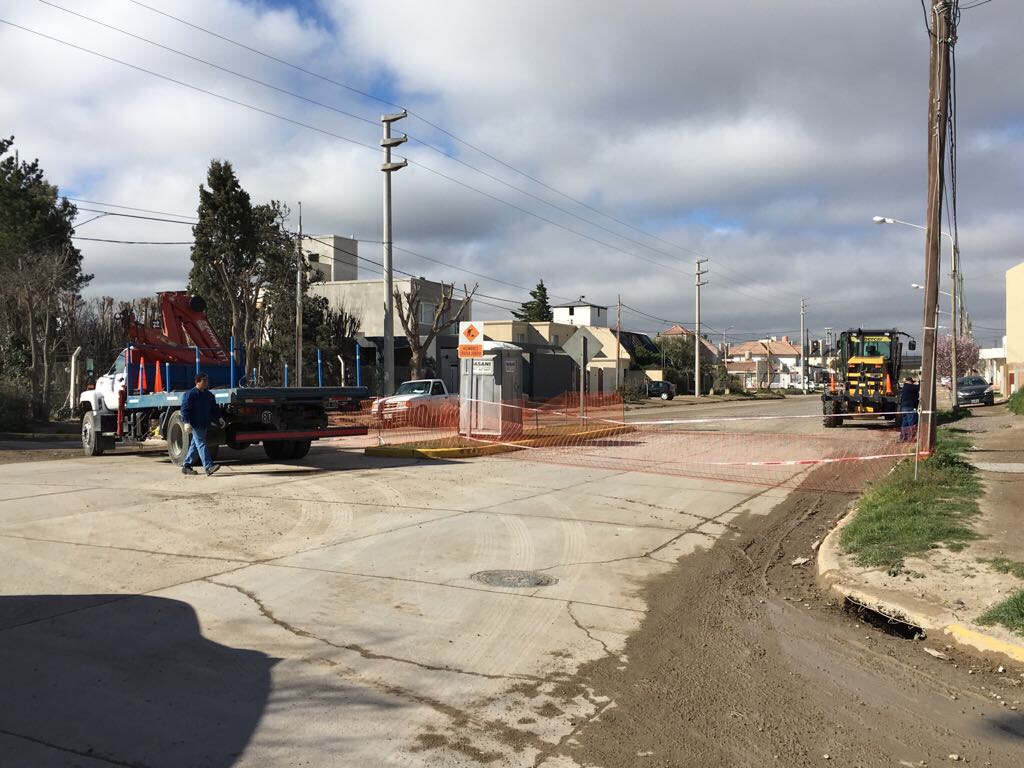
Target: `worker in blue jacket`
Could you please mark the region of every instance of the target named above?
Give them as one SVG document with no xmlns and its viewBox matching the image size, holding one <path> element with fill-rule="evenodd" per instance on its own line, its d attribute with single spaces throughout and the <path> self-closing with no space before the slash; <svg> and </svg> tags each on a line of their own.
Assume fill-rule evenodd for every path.
<svg viewBox="0 0 1024 768">
<path fill-rule="evenodd" d="M 206 439 L 208 428 L 216 422 L 222 429 L 225 423 L 221 415 L 214 396 L 209 390 L 208 376 L 204 373 L 196 374 L 194 388 L 188 391 L 183 398 L 180 413 L 189 441 L 189 449 L 181 469 L 182 473 L 186 475 L 197 474 L 191 466 L 197 457 L 201 461 L 207 476 L 214 474 L 220 467 L 214 463 L 210 457 Z"/>
</svg>

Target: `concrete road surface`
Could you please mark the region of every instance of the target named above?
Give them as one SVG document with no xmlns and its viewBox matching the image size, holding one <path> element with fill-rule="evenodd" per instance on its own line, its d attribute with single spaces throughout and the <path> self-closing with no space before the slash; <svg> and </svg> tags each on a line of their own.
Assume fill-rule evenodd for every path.
<svg viewBox="0 0 1024 768">
<path fill-rule="evenodd" d="M 0 750 L 6 764 L 21 766 L 322 766 L 540 764 L 580 721 L 607 703 L 572 679 L 579 664 L 620 651 L 645 614 L 640 587 L 687 554 L 715 542 L 742 513 L 765 514 L 786 492 L 765 487 L 502 458 L 454 462 L 371 459 L 337 446 L 316 446 L 303 464 L 266 464 L 259 449 L 236 455 L 216 477 L 184 477 L 154 452 L 0 464 Z M 488 570 L 526 571 L 551 582 L 544 587 L 485 583 L 473 575 Z"/>
</svg>

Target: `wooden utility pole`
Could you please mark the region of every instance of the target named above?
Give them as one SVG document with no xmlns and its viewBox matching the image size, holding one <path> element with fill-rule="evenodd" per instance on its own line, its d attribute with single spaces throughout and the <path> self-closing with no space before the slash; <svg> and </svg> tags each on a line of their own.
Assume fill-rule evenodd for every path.
<svg viewBox="0 0 1024 768">
<path fill-rule="evenodd" d="M 927 456 L 934 452 L 936 439 L 936 353 L 937 331 L 936 324 L 940 271 L 941 220 L 943 195 L 950 80 L 950 51 L 952 44 L 952 2 L 948 0 L 936 0 L 932 8 L 932 20 L 930 38 L 930 70 L 928 116 L 928 171 L 925 263 L 925 297 L 918 451 Z"/>
<path fill-rule="evenodd" d="M 299 201 L 299 226 L 296 257 L 297 261 L 296 290 L 295 342 L 295 377 L 297 386 L 302 386 L 302 380 L 303 370 L 302 366 L 303 346 L 302 324 L 303 306 L 303 283 L 305 267 L 305 261 L 303 255 L 302 201 Z"/>
</svg>

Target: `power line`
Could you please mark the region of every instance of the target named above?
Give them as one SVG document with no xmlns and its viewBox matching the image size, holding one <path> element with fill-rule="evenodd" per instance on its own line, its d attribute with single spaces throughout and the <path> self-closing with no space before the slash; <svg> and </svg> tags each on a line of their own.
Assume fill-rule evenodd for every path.
<svg viewBox="0 0 1024 768">
<path fill-rule="evenodd" d="M 173 219 L 122 213 L 115 212 L 83 207 L 78 207 L 77 210 L 104 214 L 105 216 L 109 216 L 163 222 L 189 225 L 194 226 L 195 222 L 184 221 Z"/>
<path fill-rule="evenodd" d="M 71 239 L 98 242 L 121 244 L 144 245 L 193 245 L 194 241 L 135 241 L 112 239 L 97 238 L 76 236 L 72 236 Z"/>
<path fill-rule="evenodd" d="M 82 202 L 91 205 L 98 205 L 106 207 L 140 212 L 157 214 L 167 216 L 174 216 L 180 218 L 196 218 L 190 215 L 181 215 L 164 211 L 154 210 L 121 205 L 106 203 L 78 198 L 72 197 L 65 198 L 74 202 Z"/>
</svg>

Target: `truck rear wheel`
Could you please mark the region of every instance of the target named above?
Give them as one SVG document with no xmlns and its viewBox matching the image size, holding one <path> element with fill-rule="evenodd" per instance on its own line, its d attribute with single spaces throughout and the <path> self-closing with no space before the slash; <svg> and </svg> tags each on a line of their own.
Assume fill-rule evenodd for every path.
<svg viewBox="0 0 1024 768">
<path fill-rule="evenodd" d="M 294 442 L 294 448 L 291 455 L 291 459 L 302 459 L 307 455 L 311 447 L 312 440 L 298 440 Z"/>
<path fill-rule="evenodd" d="M 271 441 L 262 443 L 266 456 L 270 459 L 276 461 L 287 460 L 291 458 L 294 450 L 294 445 L 293 441 Z"/>
<path fill-rule="evenodd" d="M 168 422 L 166 432 L 167 450 L 172 463 L 181 466 L 187 454 L 189 446 L 189 441 L 186 435 L 183 422 L 181 418 L 180 411 L 175 411 L 171 416 Z"/>
</svg>

